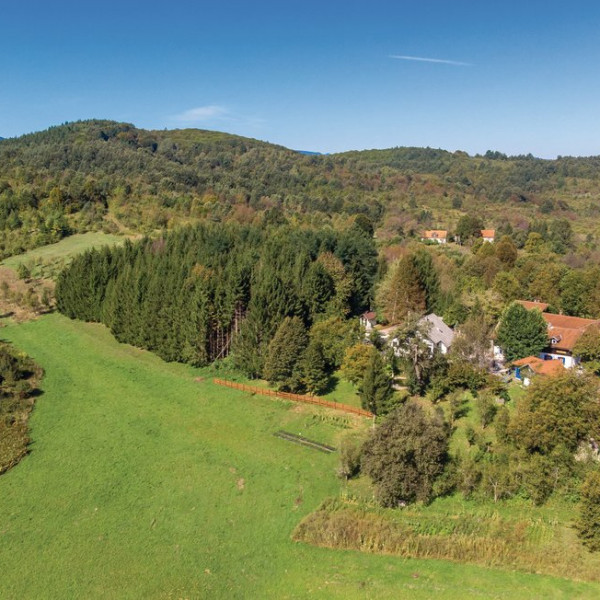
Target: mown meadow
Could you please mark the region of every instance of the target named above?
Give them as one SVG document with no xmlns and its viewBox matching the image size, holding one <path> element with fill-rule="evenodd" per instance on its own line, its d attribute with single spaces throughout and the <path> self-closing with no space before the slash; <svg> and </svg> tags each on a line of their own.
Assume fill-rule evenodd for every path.
<svg viewBox="0 0 600 600">
<path fill-rule="evenodd" d="M 103 326 L 73 322 L 55 314 L 2 329 L 2 337 L 30 354 L 46 371 L 31 423 L 33 442 L 30 455 L 0 479 L 0 563 L 3 567 L 0 589 L 1 598 L 402 598 L 461 598 L 594 598 L 600 593 L 600 586 L 526 574 L 437 561 L 414 560 L 319 548 L 291 541 L 293 528 L 325 498 L 339 494 L 339 483 L 335 476 L 336 458 L 275 438 L 272 433 L 282 428 L 335 446 L 343 430 L 338 420 L 316 410 L 213 386 L 209 371 L 164 362 L 153 355 L 116 342 Z"/>
<path fill-rule="evenodd" d="M 16 271 L 21 264 L 27 266 L 33 277 L 39 277 L 52 278 L 75 256 L 93 248 L 123 243 L 127 237 L 99 232 L 88 232 L 80 234 L 74 234 L 55 243 L 39 247 L 29 251 L 6 258 L 1 264 Z"/>
</svg>

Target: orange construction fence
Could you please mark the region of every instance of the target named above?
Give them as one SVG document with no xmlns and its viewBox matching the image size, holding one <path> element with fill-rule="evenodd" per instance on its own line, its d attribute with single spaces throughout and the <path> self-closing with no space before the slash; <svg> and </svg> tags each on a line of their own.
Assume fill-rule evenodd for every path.
<svg viewBox="0 0 600 600">
<path fill-rule="evenodd" d="M 215 384 L 254 394 L 276 397 L 293 401 L 322 406 L 333 409 L 338 410 L 357 415 L 367 417 L 374 417 L 373 413 L 363 409 L 335 402 L 327 401 L 315 396 L 302 395 L 285 392 L 276 391 L 238 383 L 219 379 L 212 380 Z"/>
</svg>

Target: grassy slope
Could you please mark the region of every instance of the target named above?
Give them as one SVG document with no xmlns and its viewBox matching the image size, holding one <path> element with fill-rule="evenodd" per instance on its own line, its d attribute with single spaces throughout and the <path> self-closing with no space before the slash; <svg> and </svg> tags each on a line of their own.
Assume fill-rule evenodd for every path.
<svg viewBox="0 0 600 600">
<path fill-rule="evenodd" d="M 67 260 L 74 256 L 94 247 L 100 247 L 104 245 L 110 245 L 123 242 L 126 237 L 96 232 L 89 232 L 84 234 L 77 234 L 68 237 L 55 244 L 40 247 L 29 251 L 23 254 L 13 256 L 2 261 L 2 265 L 12 268 L 17 268 L 19 264 L 23 262 L 52 261 L 62 259 Z"/>
<path fill-rule="evenodd" d="M 103 327 L 72 322 L 54 314 L 40 320 L 2 330 L 3 337 L 14 342 L 45 368 L 44 395 L 39 398 L 32 420 L 33 452 L 20 465 L 0 478 L 0 597 L 5 598 L 379 598 L 592 598 L 600 595 L 600 587 L 551 578 L 431 561 L 409 560 L 316 548 L 290 542 L 290 533 L 299 520 L 339 487 L 332 473 L 337 459 L 272 437 L 272 432 L 282 427 L 333 444 L 341 430 L 310 416 L 313 409 L 300 409 L 262 397 L 253 397 L 192 379 L 200 372 L 184 366 L 166 364 L 150 354 L 117 344 Z"/>
</svg>

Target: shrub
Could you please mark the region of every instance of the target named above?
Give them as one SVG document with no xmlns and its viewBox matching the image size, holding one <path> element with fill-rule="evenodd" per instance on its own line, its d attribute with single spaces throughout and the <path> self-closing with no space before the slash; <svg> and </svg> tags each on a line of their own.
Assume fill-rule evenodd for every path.
<svg viewBox="0 0 600 600">
<path fill-rule="evenodd" d="M 600 471 L 595 470 L 589 473 L 581 488 L 581 499 L 579 507 L 579 514 L 576 526 L 579 536 L 585 546 L 592 551 L 600 551 Z"/>
</svg>

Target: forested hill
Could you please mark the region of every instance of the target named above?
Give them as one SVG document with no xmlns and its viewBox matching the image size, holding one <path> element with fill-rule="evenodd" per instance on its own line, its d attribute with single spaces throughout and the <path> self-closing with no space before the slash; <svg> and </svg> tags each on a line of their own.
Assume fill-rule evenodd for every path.
<svg viewBox="0 0 600 600">
<path fill-rule="evenodd" d="M 544 160 L 529 156 L 507 157 L 494 151 L 474 158 L 464 153 L 420 148 L 399 148 L 328 155 L 306 154 L 252 139 L 216 132 L 191 129 L 181 130 L 146 131 L 124 123 L 96 120 L 67 124 L 0 142 L 0 254 L 5 256 L 26 248 L 54 241 L 70 232 L 101 228 L 145 232 L 181 223 L 201 220 L 250 222 L 285 221 L 324 223 L 348 220 L 353 214 L 366 214 L 377 227 L 381 239 L 413 235 L 425 227 L 453 228 L 461 215 L 475 210 L 490 228 L 509 221 L 516 228 L 526 228 L 532 219 L 570 218 L 577 233 L 595 233 L 600 213 L 600 157 Z"/>
</svg>

